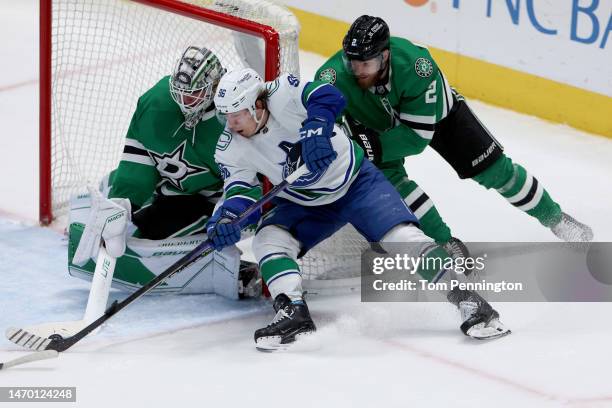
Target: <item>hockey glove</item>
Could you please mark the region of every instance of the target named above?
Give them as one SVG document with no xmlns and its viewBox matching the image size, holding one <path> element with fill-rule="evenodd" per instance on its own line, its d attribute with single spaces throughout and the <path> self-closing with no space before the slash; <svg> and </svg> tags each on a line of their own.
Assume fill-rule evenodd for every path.
<svg viewBox="0 0 612 408">
<path fill-rule="evenodd" d="M 88 187 L 91 198 L 91 212 L 73 258 L 73 263 L 77 265 L 83 265 L 91 258 L 96 258 L 103 239 L 107 251 L 110 256 L 117 258 L 123 255 L 126 249 L 127 229 L 128 223 L 131 218 L 131 208 L 130 201 L 126 199 L 115 198 L 109 199 L 103 197 L 100 191 L 93 187 Z"/>
<path fill-rule="evenodd" d="M 207 223 L 207 233 L 208 237 L 212 242 L 215 250 L 219 251 L 228 246 L 233 245 L 239 241 L 241 236 L 241 229 L 239 225 L 230 223 L 239 216 L 229 209 L 225 208 L 222 206 L 216 211 Z"/>
<path fill-rule="evenodd" d="M 377 165 L 381 162 L 382 152 L 381 144 L 379 138 L 379 134 L 376 130 L 368 128 L 347 115 L 343 119 L 343 124 L 348 128 L 350 137 L 364 150 L 365 156 L 367 158 L 376 165 Z"/>
<path fill-rule="evenodd" d="M 325 170 L 338 155 L 334 150 L 330 139 L 334 136 L 333 129 L 333 124 L 323 118 L 313 117 L 306 120 L 302 125 L 300 130 L 302 159 L 310 172 L 320 172 Z"/>
</svg>

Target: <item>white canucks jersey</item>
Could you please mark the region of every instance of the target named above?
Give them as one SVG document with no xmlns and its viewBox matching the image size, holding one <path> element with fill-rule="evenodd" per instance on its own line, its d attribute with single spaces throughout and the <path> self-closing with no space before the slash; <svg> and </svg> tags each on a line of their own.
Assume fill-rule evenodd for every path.
<svg viewBox="0 0 612 408">
<path fill-rule="evenodd" d="M 309 104 L 329 97 L 331 85 L 321 82 L 302 83 L 290 73 L 265 84 L 268 92 L 267 105 L 269 117 L 266 123 L 258 133 L 249 138 L 234 133 L 226 126 L 217 143 L 215 157 L 224 180 L 224 192 L 225 200 L 238 197 L 255 201 L 261 193 L 257 173 L 264 175 L 275 185 L 280 183 L 294 170 L 302 164 L 299 129 L 306 118 Z M 308 173 L 278 195 L 301 205 L 312 206 L 330 204 L 344 195 L 359 171 L 363 158 L 363 151 L 351 141 L 342 128 L 335 124 L 334 130 L 335 134 L 331 139 L 333 148 L 337 153 L 337 157 L 323 173 Z"/>
</svg>

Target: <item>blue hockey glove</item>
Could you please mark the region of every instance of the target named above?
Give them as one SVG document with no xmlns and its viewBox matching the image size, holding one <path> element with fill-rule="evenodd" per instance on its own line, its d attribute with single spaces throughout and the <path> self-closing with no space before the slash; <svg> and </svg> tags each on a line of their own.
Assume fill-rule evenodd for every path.
<svg viewBox="0 0 612 408">
<path fill-rule="evenodd" d="M 324 171 L 338 155 L 334 150 L 330 139 L 333 135 L 333 124 L 322 118 L 314 117 L 306 120 L 302 125 L 300 133 L 302 148 L 302 159 L 310 172 L 317 172 Z"/>
<path fill-rule="evenodd" d="M 239 225 L 230 223 L 238 216 L 236 214 L 222 206 L 217 210 L 209 220 L 207 224 L 207 233 L 208 237 L 212 242 L 215 250 L 219 251 L 238 242 L 241 236 L 241 230 Z"/>
</svg>

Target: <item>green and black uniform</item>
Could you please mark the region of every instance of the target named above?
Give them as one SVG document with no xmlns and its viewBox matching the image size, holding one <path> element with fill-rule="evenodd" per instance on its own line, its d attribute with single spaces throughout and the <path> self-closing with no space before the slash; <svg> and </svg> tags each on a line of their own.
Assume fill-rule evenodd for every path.
<svg viewBox="0 0 612 408">
<path fill-rule="evenodd" d="M 169 77 L 165 77 L 140 97 L 128 130 L 121 162 L 112 176 L 109 197 L 129 198 L 133 208 L 133 222 L 139 228 L 137 236 L 152 239 L 161 239 L 173 236 L 183 236 L 203 231 L 207 219 L 212 213 L 215 203 L 222 193 L 223 182 L 214 159 L 215 146 L 223 127 L 216 118 L 214 104 L 207 109 L 201 121 L 189 130 L 184 124 L 185 118 L 178 105 L 172 100 L 169 90 Z"/>
<path fill-rule="evenodd" d="M 404 157 L 421 153 L 430 144 L 457 172 L 460 178 L 472 178 L 487 189 L 494 188 L 513 205 L 535 217 L 544 225 L 549 227 L 556 224 L 561 218 L 560 208 L 533 176 L 503 153 L 503 148 L 480 122 L 465 102 L 464 98 L 451 88 L 427 49 L 402 38 L 390 37 L 390 64 L 385 83 L 366 90 L 360 88 L 353 74 L 345 67 L 342 50 L 335 54 L 317 71 L 316 78 L 330 82 L 340 89 L 347 99 L 346 114 L 352 126 L 353 136 L 363 147 L 369 157 L 395 186 L 420 221 L 422 230 L 439 243 L 447 242 L 451 237 L 451 233 L 428 196 L 407 176 L 404 166 Z"/>
</svg>

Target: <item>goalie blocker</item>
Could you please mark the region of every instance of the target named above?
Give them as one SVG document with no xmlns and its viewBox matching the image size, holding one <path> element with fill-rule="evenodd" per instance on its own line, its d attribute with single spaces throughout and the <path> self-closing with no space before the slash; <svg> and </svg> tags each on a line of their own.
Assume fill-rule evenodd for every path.
<svg viewBox="0 0 612 408">
<path fill-rule="evenodd" d="M 201 259 L 180 273 L 175 275 L 150 293 L 198 294 L 213 293 L 232 299 L 257 296 L 261 293 L 261 286 L 256 265 L 240 261 L 241 251 L 235 246 L 231 246 L 220 252 L 215 251 Z M 140 288 L 184 255 L 206 240 L 206 234 L 201 233 L 187 236 L 153 240 L 134 237 L 138 230 L 135 225 L 128 223 L 125 255 L 117 258 L 112 284 L 113 288 L 132 292 Z M 68 266 L 69 275 L 91 281 L 96 265 L 94 259 L 89 259 L 82 265 L 73 261 L 91 211 L 91 199 L 89 193 L 72 198 L 70 204 Z M 184 213 L 178 208 L 174 210 L 184 220 Z M 149 212 L 155 214 L 153 206 L 148 206 Z M 165 222 L 167 227 L 169 217 L 167 212 Z"/>
</svg>

